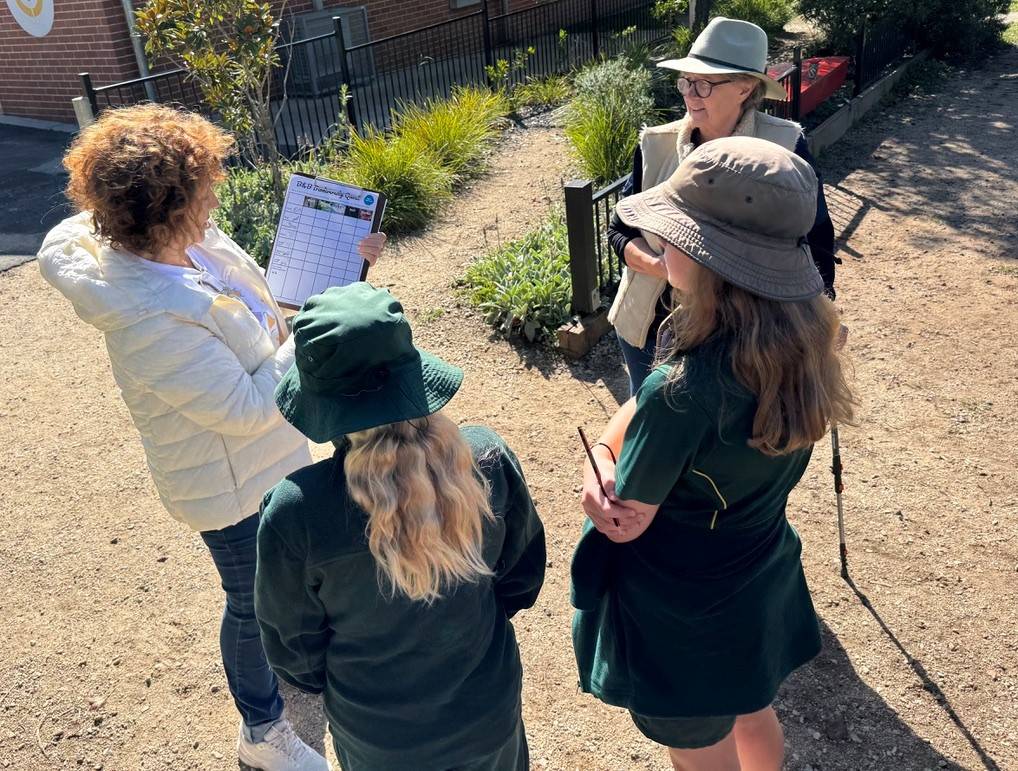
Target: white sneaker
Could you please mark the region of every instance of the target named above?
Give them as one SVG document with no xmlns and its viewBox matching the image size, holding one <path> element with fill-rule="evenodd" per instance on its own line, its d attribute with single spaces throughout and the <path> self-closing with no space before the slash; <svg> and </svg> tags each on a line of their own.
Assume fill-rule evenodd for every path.
<svg viewBox="0 0 1018 771">
<path fill-rule="evenodd" d="M 248 740 L 241 725 L 237 749 L 239 761 L 254 771 L 331 771 L 330 766 L 326 759 L 306 744 L 298 737 L 289 721 L 284 718 L 276 721 L 265 734 L 263 741 L 255 743 Z"/>
</svg>

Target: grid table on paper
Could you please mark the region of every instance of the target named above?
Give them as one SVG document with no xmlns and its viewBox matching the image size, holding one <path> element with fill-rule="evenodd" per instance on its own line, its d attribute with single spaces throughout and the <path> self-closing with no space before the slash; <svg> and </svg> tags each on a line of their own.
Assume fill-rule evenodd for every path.
<svg viewBox="0 0 1018 771">
<path fill-rule="evenodd" d="M 358 242 L 370 232 L 371 222 L 361 216 L 362 210 L 305 194 L 301 206 L 286 208 L 280 222 L 271 273 L 279 292 L 279 300 L 301 303 L 308 296 L 322 292 L 329 286 L 344 285 L 360 279 L 363 262 L 357 251 Z"/>
</svg>

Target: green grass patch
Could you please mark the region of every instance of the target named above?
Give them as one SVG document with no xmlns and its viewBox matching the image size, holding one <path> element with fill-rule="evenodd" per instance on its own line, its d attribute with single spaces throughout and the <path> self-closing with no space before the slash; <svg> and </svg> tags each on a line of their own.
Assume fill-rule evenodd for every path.
<svg viewBox="0 0 1018 771">
<path fill-rule="evenodd" d="M 571 296 L 567 232 L 563 215 L 556 211 L 535 230 L 517 239 L 496 248 L 470 265 L 462 282 L 466 289 L 469 302 L 483 313 L 486 322 L 507 337 L 519 335 L 529 341 L 553 339 L 555 330 L 568 319 Z"/>
</svg>

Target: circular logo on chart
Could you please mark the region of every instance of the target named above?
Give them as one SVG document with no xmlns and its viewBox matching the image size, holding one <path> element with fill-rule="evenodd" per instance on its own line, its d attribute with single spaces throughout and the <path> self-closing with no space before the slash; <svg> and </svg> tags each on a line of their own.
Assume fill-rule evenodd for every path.
<svg viewBox="0 0 1018 771">
<path fill-rule="evenodd" d="M 44 37 L 49 33 L 53 25 L 54 17 L 54 0 L 7 0 L 7 4 L 14 18 L 23 29 L 31 35 L 37 37 Z"/>
<path fill-rule="evenodd" d="M 375 201 L 374 195 L 368 194 L 364 196 L 364 203 L 367 205 L 372 205 Z"/>
</svg>

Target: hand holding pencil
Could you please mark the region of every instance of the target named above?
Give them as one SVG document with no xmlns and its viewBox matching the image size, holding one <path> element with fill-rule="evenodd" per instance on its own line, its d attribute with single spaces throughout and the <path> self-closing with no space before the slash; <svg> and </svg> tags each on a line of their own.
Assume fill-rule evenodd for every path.
<svg viewBox="0 0 1018 771">
<path fill-rule="evenodd" d="M 578 427 L 578 432 L 585 451 L 588 462 L 585 466 L 583 492 L 581 498 L 581 503 L 584 511 L 599 531 L 616 540 L 635 524 L 638 514 L 632 510 L 619 504 L 614 492 L 615 484 L 614 476 L 615 468 L 614 461 L 605 459 L 600 462 L 593 455 L 593 447 L 587 439 L 582 429 Z"/>
</svg>

